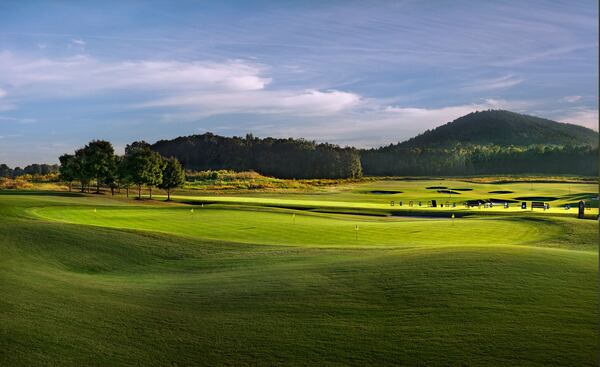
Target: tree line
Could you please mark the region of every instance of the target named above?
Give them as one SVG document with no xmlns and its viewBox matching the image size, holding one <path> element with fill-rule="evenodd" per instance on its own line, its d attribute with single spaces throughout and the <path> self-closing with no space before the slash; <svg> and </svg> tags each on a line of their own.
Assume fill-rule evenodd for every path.
<svg viewBox="0 0 600 367">
<path fill-rule="evenodd" d="M 541 145 L 519 146 L 479 145 L 465 145 L 457 144 L 451 147 L 408 147 L 394 144 L 384 147 L 361 151 L 361 160 L 364 174 L 373 176 L 444 175 L 521 174 L 574 174 L 592 176 L 598 175 L 598 148 L 587 145 Z"/>
<path fill-rule="evenodd" d="M 95 185 L 96 193 L 100 193 L 100 188 L 103 184 L 109 187 L 113 196 L 116 189 L 124 188 L 128 198 L 130 186 L 136 186 L 138 193 L 138 198 L 141 198 L 142 187 L 146 186 L 152 199 L 152 188 L 157 187 L 167 191 L 167 200 L 170 200 L 170 195 L 172 190 L 183 185 L 185 181 L 185 173 L 181 164 L 176 158 L 165 158 L 158 153 L 150 149 L 150 145 L 143 141 L 130 144 L 126 146 L 124 156 L 115 155 L 113 146 L 110 142 L 101 140 L 93 140 L 82 148 L 78 149 L 72 154 L 65 154 L 59 157 L 60 165 L 59 169 L 60 179 L 68 184 L 70 192 L 74 182 L 79 182 L 81 192 L 90 191 L 91 183 Z"/>
<path fill-rule="evenodd" d="M 60 167 L 56 164 L 32 164 L 27 166 L 23 168 L 19 167 L 11 168 L 5 164 L 0 164 L 0 177 L 11 178 L 15 178 L 26 175 L 37 176 L 42 176 L 57 173 Z"/>
<path fill-rule="evenodd" d="M 162 155 L 175 157 L 189 170 L 201 171 L 225 169 L 239 171 L 253 170 L 263 175 L 281 178 L 298 179 L 323 178 L 357 178 L 362 176 L 362 168 L 358 151 L 354 148 L 342 148 L 336 145 L 298 139 L 257 138 L 249 134 L 244 137 L 224 137 L 208 133 L 205 134 L 182 137 L 171 140 L 161 140 L 150 147 Z"/>
</svg>

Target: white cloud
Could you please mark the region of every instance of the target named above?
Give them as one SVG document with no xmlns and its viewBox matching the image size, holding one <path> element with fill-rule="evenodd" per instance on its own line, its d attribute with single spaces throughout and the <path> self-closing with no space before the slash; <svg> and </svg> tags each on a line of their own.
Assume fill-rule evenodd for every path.
<svg viewBox="0 0 600 367">
<path fill-rule="evenodd" d="M 222 93 L 204 93 L 184 94 L 134 105 L 138 108 L 148 108 L 167 107 L 184 108 L 192 112 L 192 116 L 196 118 L 225 113 L 288 113 L 300 115 L 324 115 L 336 113 L 357 106 L 361 100 L 360 96 L 356 94 L 334 90 L 322 91 L 315 90 L 295 91 L 275 91 L 262 90 L 258 91 L 245 91 Z"/>
<path fill-rule="evenodd" d="M 72 39 L 71 42 L 72 44 L 83 47 L 87 44 L 86 43 L 84 40 L 80 39 Z"/>
<path fill-rule="evenodd" d="M 494 90 L 512 87 L 522 83 L 524 80 L 520 78 L 517 78 L 512 75 L 508 75 L 500 77 L 491 79 L 484 79 L 465 85 L 464 90 L 473 91 L 485 91 Z"/>
<path fill-rule="evenodd" d="M 566 114 L 556 120 L 563 122 L 580 125 L 599 131 L 599 113 L 598 109 L 581 108 L 574 111 Z"/>
<path fill-rule="evenodd" d="M 23 95 L 53 96 L 70 96 L 118 90 L 153 91 L 250 90 L 263 89 L 271 80 L 263 75 L 263 67 L 233 60 L 221 63 L 211 62 L 184 62 L 172 60 L 160 61 L 148 60 L 111 62 L 101 61 L 85 55 L 56 59 L 43 58 L 37 59 L 30 59 L 17 56 L 9 52 L 0 52 L 0 68 L 3 72 L 0 82 L 12 86 L 17 92 L 21 91 Z"/>
<path fill-rule="evenodd" d="M 85 55 L 59 59 L 26 59 L 4 51 L 0 56 L 0 69 L 7 72 L 0 77 L 0 83 L 10 85 L 19 98 L 66 98 L 118 91 L 126 91 L 146 93 L 151 92 L 161 98 L 134 103 L 135 108 L 149 108 L 166 107 L 177 108 L 198 116 L 203 116 L 226 113 L 289 113 L 306 115 L 335 113 L 356 106 L 362 100 L 357 94 L 336 90 L 292 90 L 272 90 L 266 89 L 272 79 L 265 75 L 266 69 L 263 65 L 236 60 L 222 62 L 159 60 L 147 60 L 112 62 L 101 61 Z M 142 97 L 133 95 L 138 99 Z"/>
<path fill-rule="evenodd" d="M 580 101 L 582 98 L 583 97 L 578 95 L 575 95 L 571 96 L 566 96 L 561 99 L 561 101 L 572 103 L 574 103 Z"/>
<path fill-rule="evenodd" d="M 259 135 L 273 135 L 281 137 L 304 137 L 321 141 L 327 141 L 343 145 L 352 145 L 360 147 L 375 147 L 393 142 L 403 141 L 425 131 L 447 123 L 474 111 L 492 109 L 507 109 L 518 111 L 530 105 L 528 101 L 484 100 L 478 103 L 431 108 L 368 105 L 368 101 L 359 104 L 360 108 L 336 115 L 333 119 L 329 118 L 316 119 L 300 124 L 281 126 L 274 124 L 261 125 L 253 126 L 250 130 Z"/>
</svg>

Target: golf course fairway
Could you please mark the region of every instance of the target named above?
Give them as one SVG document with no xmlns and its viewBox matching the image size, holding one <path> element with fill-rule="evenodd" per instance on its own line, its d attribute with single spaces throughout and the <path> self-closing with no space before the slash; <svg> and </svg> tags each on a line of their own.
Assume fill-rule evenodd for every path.
<svg viewBox="0 0 600 367">
<path fill-rule="evenodd" d="M 598 285 L 597 221 L 569 217 L 523 214 L 433 218 L 330 213 L 263 206 L 223 204 L 190 205 L 158 201 L 114 199 L 107 196 L 43 192 L 0 192 L 0 364 L 9 366 L 32 365 L 122 365 L 347 365 L 592 366 L 598 364 Z"/>
</svg>

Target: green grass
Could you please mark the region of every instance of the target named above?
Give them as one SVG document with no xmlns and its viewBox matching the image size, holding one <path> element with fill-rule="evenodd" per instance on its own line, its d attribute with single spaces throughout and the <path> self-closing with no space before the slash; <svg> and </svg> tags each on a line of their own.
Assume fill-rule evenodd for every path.
<svg viewBox="0 0 600 367">
<path fill-rule="evenodd" d="M 257 195 L 245 205 L 219 204 L 195 206 L 151 201 L 128 201 L 118 198 L 37 193 L 0 193 L 0 365 L 366 365 L 581 366 L 598 364 L 598 285 L 597 221 L 517 212 L 510 216 L 478 215 L 453 221 L 446 219 L 332 214 L 272 207 L 259 200 L 279 198 L 274 195 Z M 312 210 L 322 201 L 378 204 L 376 194 L 363 194 L 364 189 L 400 190 L 411 195 L 416 191 L 400 182 L 345 186 L 327 192 L 295 195 L 293 200 L 308 201 Z M 509 185 L 516 196 L 525 194 L 513 185 Z M 463 188 L 454 183 L 443 182 L 443 186 Z"/>
<path fill-rule="evenodd" d="M 292 192 L 224 192 L 220 194 L 210 191 L 181 191 L 173 196 L 175 200 L 187 202 L 198 202 L 261 205 L 311 209 L 349 209 L 372 210 L 386 213 L 411 211 L 437 213 L 451 212 L 478 213 L 491 213 L 495 214 L 521 212 L 519 198 L 525 198 L 529 209 L 531 202 L 546 198 L 551 207 L 550 211 L 535 210 L 534 213 L 577 216 L 577 201 L 585 200 L 591 207 L 588 213 L 590 217 L 598 216 L 598 185 L 589 183 L 570 183 L 550 182 L 546 183 L 530 182 L 517 182 L 500 184 L 494 183 L 484 183 L 454 180 L 429 180 L 407 180 L 403 181 L 393 180 L 360 182 L 324 188 L 307 192 L 302 191 Z M 492 199 L 511 202 L 509 210 L 499 205 L 491 209 L 465 209 L 463 204 L 466 200 L 486 200 Z M 437 186 L 470 190 L 452 194 L 438 193 L 436 189 L 426 189 Z M 426 208 L 427 203 L 432 200 L 437 200 L 438 208 Z M 376 194 L 372 191 L 402 191 L 397 194 Z M 439 207 L 439 205 L 457 203 L 456 208 Z M 506 194 L 492 193 L 498 191 L 511 191 Z M 565 210 L 565 204 L 571 204 L 570 210 Z M 414 207 L 408 207 L 410 201 L 413 201 Z M 417 202 L 421 202 L 423 206 L 419 207 Z M 398 205 L 401 200 L 404 206 Z M 394 206 L 390 205 L 394 200 Z"/>
</svg>

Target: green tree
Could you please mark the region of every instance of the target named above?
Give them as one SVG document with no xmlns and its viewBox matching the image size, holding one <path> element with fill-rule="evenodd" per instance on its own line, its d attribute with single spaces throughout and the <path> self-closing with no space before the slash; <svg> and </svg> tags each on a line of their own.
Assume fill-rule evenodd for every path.
<svg viewBox="0 0 600 367">
<path fill-rule="evenodd" d="M 8 178 L 12 177 L 13 171 L 8 165 L 4 164 L 0 164 L 0 177 L 4 177 Z"/>
<path fill-rule="evenodd" d="M 170 196 L 171 190 L 183 186 L 185 182 L 185 172 L 182 166 L 176 158 L 172 157 L 164 160 L 165 164 L 162 174 L 162 183 L 159 184 L 158 187 L 167 191 L 167 201 L 170 201 Z"/>
<path fill-rule="evenodd" d="M 81 193 L 85 192 L 85 189 L 89 184 L 91 178 L 91 174 L 88 169 L 88 165 L 86 163 L 86 156 L 83 148 L 82 148 L 75 151 L 74 161 L 72 162 L 73 166 L 74 177 L 80 182 L 81 186 Z"/>
<path fill-rule="evenodd" d="M 72 183 L 76 178 L 77 173 L 76 172 L 77 167 L 75 155 L 65 154 L 59 157 L 60 164 L 59 173 L 60 179 L 68 184 L 69 192 L 73 191 L 72 190 Z"/>
<path fill-rule="evenodd" d="M 129 196 L 129 189 L 131 182 L 131 175 L 129 170 L 128 161 L 126 156 L 115 156 L 116 168 L 116 172 L 115 176 L 119 193 L 122 186 L 126 189 L 126 193 L 127 199 Z"/>
<path fill-rule="evenodd" d="M 100 193 L 100 184 L 106 181 L 110 176 L 114 174 L 115 168 L 114 148 L 110 142 L 101 140 L 93 140 L 84 147 L 85 164 L 90 176 L 96 179 L 96 193 Z"/>
<path fill-rule="evenodd" d="M 142 185 L 148 186 L 150 194 L 150 198 L 152 198 L 152 187 L 162 183 L 162 172 L 164 165 L 161 155 L 151 150 L 149 144 L 143 141 L 141 142 L 135 142 L 127 146 L 125 150 L 125 157 L 127 169 L 132 183 L 136 184 L 138 188 L 138 198 L 141 198 L 141 189 Z"/>
</svg>

